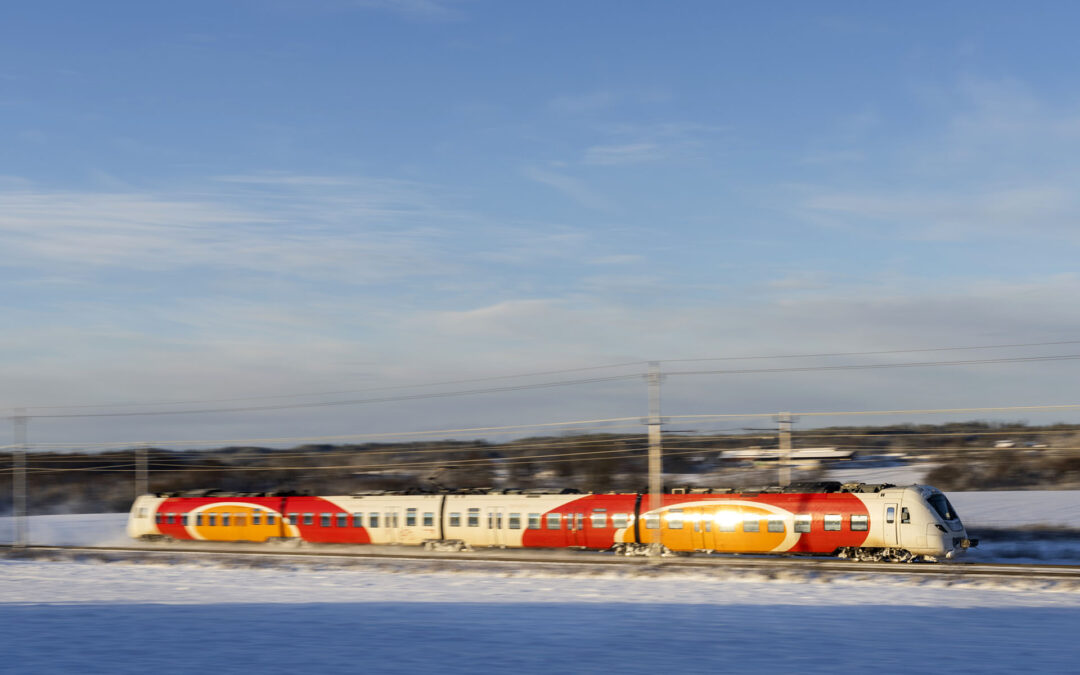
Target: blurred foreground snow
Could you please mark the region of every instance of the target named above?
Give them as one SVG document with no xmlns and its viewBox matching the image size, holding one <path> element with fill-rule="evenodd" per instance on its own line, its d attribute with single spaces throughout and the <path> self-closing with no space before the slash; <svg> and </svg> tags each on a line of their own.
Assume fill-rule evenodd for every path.
<svg viewBox="0 0 1080 675">
<path fill-rule="evenodd" d="M 594 673 L 835 672 L 854 662 L 873 662 L 875 670 L 968 672 L 1067 671 L 1075 667 L 1074 636 L 1080 628 L 1080 592 L 1054 591 L 1038 583 L 1014 588 L 918 579 L 904 583 L 848 581 L 765 580 L 761 575 L 677 578 L 644 578 L 608 573 L 591 576 L 561 576 L 557 574 L 409 573 L 401 569 L 277 568 L 200 564 L 144 565 L 0 560 L 0 620 L 5 627 L 5 664 L 22 673 L 266 672 L 351 673 Z"/>
</svg>

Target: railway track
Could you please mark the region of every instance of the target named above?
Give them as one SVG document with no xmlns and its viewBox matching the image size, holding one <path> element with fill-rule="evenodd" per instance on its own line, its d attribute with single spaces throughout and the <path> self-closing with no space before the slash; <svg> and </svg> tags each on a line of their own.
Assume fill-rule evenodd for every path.
<svg viewBox="0 0 1080 675">
<path fill-rule="evenodd" d="M 302 566 L 367 567 L 404 566 L 416 571 L 464 570 L 509 572 L 546 571 L 568 574 L 595 574 L 612 571 L 654 576 L 717 572 L 762 574 L 768 576 L 802 576 L 814 578 L 840 576 L 931 577 L 955 580 L 989 578 L 1080 583 L 1080 566 L 956 562 L 924 563 L 873 563 L 809 557 L 714 556 L 658 558 L 624 557 L 598 552 L 545 552 L 493 550 L 458 553 L 419 552 L 392 550 L 340 550 L 333 547 L 291 550 L 244 547 L 200 547 L 176 546 L 138 547 L 38 546 L 13 547 L 0 545 L 0 558 L 11 560 L 67 560 L 144 563 L 178 563 L 198 561 L 259 566 Z"/>
</svg>

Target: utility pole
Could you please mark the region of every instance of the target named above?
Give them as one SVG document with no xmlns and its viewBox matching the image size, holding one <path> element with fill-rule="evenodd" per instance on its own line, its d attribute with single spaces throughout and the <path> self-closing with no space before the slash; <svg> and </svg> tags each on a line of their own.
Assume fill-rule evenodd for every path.
<svg viewBox="0 0 1080 675">
<path fill-rule="evenodd" d="M 649 394 L 649 417 L 647 423 L 649 447 L 648 463 L 649 477 L 649 511 L 656 511 L 661 508 L 663 483 L 662 465 L 661 416 L 661 381 L 660 362 L 654 361 L 649 363 L 649 368 L 647 378 Z"/>
<path fill-rule="evenodd" d="M 792 449 L 791 440 L 791 413 L 781 412 L 778 419 L 779 423 L 779 481 L 781 486 L 788 486 L 791 481 L 791 453 Z"/>
<path fill-rule="evenodd" d="M 24 547 L 27 543 L 27 494 L 26 471 L 27 421 L 26 410 L 18 407 L 13 418 L 14 428 L 13 469 L 13 538 L 12 542 L 14 547 Z"/>
<path fill-rule="evenodd" d="M 149 474 L 147 457 L 148 449 L 145 445 L 141 445 L 135 451 L 135 498 L 149 493 Z"/>
</svg>

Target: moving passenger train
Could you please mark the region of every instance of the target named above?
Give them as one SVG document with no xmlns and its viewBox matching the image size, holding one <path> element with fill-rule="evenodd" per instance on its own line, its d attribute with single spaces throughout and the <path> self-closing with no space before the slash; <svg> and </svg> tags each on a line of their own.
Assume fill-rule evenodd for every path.
<svg viewBox="0 0 1080 675">
<path fill-rule="evenodd" d="M 130 537 L 146 540 L 194 540 L 236 542 L 307 542 L 315 544 L 382 544 L 415 545 L 437 550 L 467 550 L 480 547 L 597 549 L 626 554 L 688 554 L 694 552 L 831 555 L 861 560 L 928 561 L 954 557 L 975 544 L 945 495 L 933 487 L 827 483 L 752 490 L 676 490 L 662 495 L 659 508 L 651 508 L 648 493 L 590 494 L 520 490 L 425 493 L 369 493 L 340 496 L 310 496 L 287 493 L 229 493 L 211 490 L 141 495 L 134 502 L 126 528 Z"/>
</svg>

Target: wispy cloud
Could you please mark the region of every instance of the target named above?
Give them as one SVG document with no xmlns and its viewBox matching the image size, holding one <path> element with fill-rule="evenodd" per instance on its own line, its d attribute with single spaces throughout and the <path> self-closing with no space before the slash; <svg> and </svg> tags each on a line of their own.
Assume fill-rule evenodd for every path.
<svg viewBox="0 0 1080 675">
<path fill-rule="evenodd" d="M 616 102 L 618 97 L 610 91 L 601 90 L 582 94 L 558 96 L 548 102 L 548 108 L 555 112 L 563 114 L 576 114 L 596 112 L 612 106 Z"/>
<path fill-rule="evenodd" d="M 93 193 L 11 189 L 0 192 L 0 210 L 6 215 L 0 222 L 0 261 L 11 267 L 35 267 L 42 271 L 64 267 L 142 270 L 185 270 L 199 267 L 289 275 L 312 279 L 336 279 L 353 283 L 376 283 L 407 276 L 427 275 L 449 271 L 438 251 L 443 229 L 459 221 L 463 214 L 438 210 L 432 198 L 416 186 L 396 182 L 296 176 L 228 177 L 221 182 L 245 187 L 239 191 L 210 191 L 195 197 L 182 194 L 160 195 L 133 192 Z"/>
<path fill-rule="evenodd" d="M 643 142 L 623 145 L 601 146 L 595 146 L 587 149 L 583 162 L 590 165 L 613 166 L 644 163 L 661 159 L 665 156 L 664 148 L 654 143 Z"/>
<path fill-rule="evenodd" d="M 945 122 L 937 129 L 915 136 L 896 135 L 871 143 L 863 133 L 839 142 L 837 150 L 804 157 L 802 162 L 839 170 L 831 186 L 802 186 L 796 209 L 818 222 L 868 228 L 896 238 L 951 241 L 971 240 L 978 237 L 1009 238 L 1042 238 L 1080 243 L 1080 199 L 1073 188 L 1080 170 L 1075 158 L 1080 151 L 1080 108 L 1070 105 L 1053 105 L 1034 96 L 1021 82 L 964 79 L 951 90 L 923 93 L 924 106 Z M 840 172 L 853 161 L 872 162 L 890 178 L 888 187 L 866 184 L 862 177 Z M 883 125 L 875 119 L 867 120 L 876 129 Z"/>
<path fill-rule="evenodd" d="M 849 224 L 863 223 L 888 226 L 890 235 L 910 239 L 958 241 L 987 236 L 1026 239 L 1035 237 L 1058 239 L 1080 244 L 1080 198 L 1071 190 L 1060 186 L 1037 184 L 1025 186 L 975 192 L 924 190 L 850 192 L 840 191 L 819 193 L 801 202 L 804 209 L 821 215 L 843 218 Z"/>
<path fill-rule="evenodd" d="M 612 206 L 609 200 L 591 189 L 584 181 L 564 174 L 535 167 L 527 167 L 522 171 L 527 178 L 550 187 L 570 198 L 581 205 L 591 209 L 602 211 L 611 210 Z"/>
<path fill-rule="evenodd" d="M 683 122 L 667 122 L 649 125 L 633 124 L 617 124 L 604 126 L 603 133 L 614 142 L 595 145 L 586 149 L 582 160 L 583 164 L 597 166 L 619 166 L 689 158 L 711 144 L 727 131 L 723 127 Z"/>
</svg>

